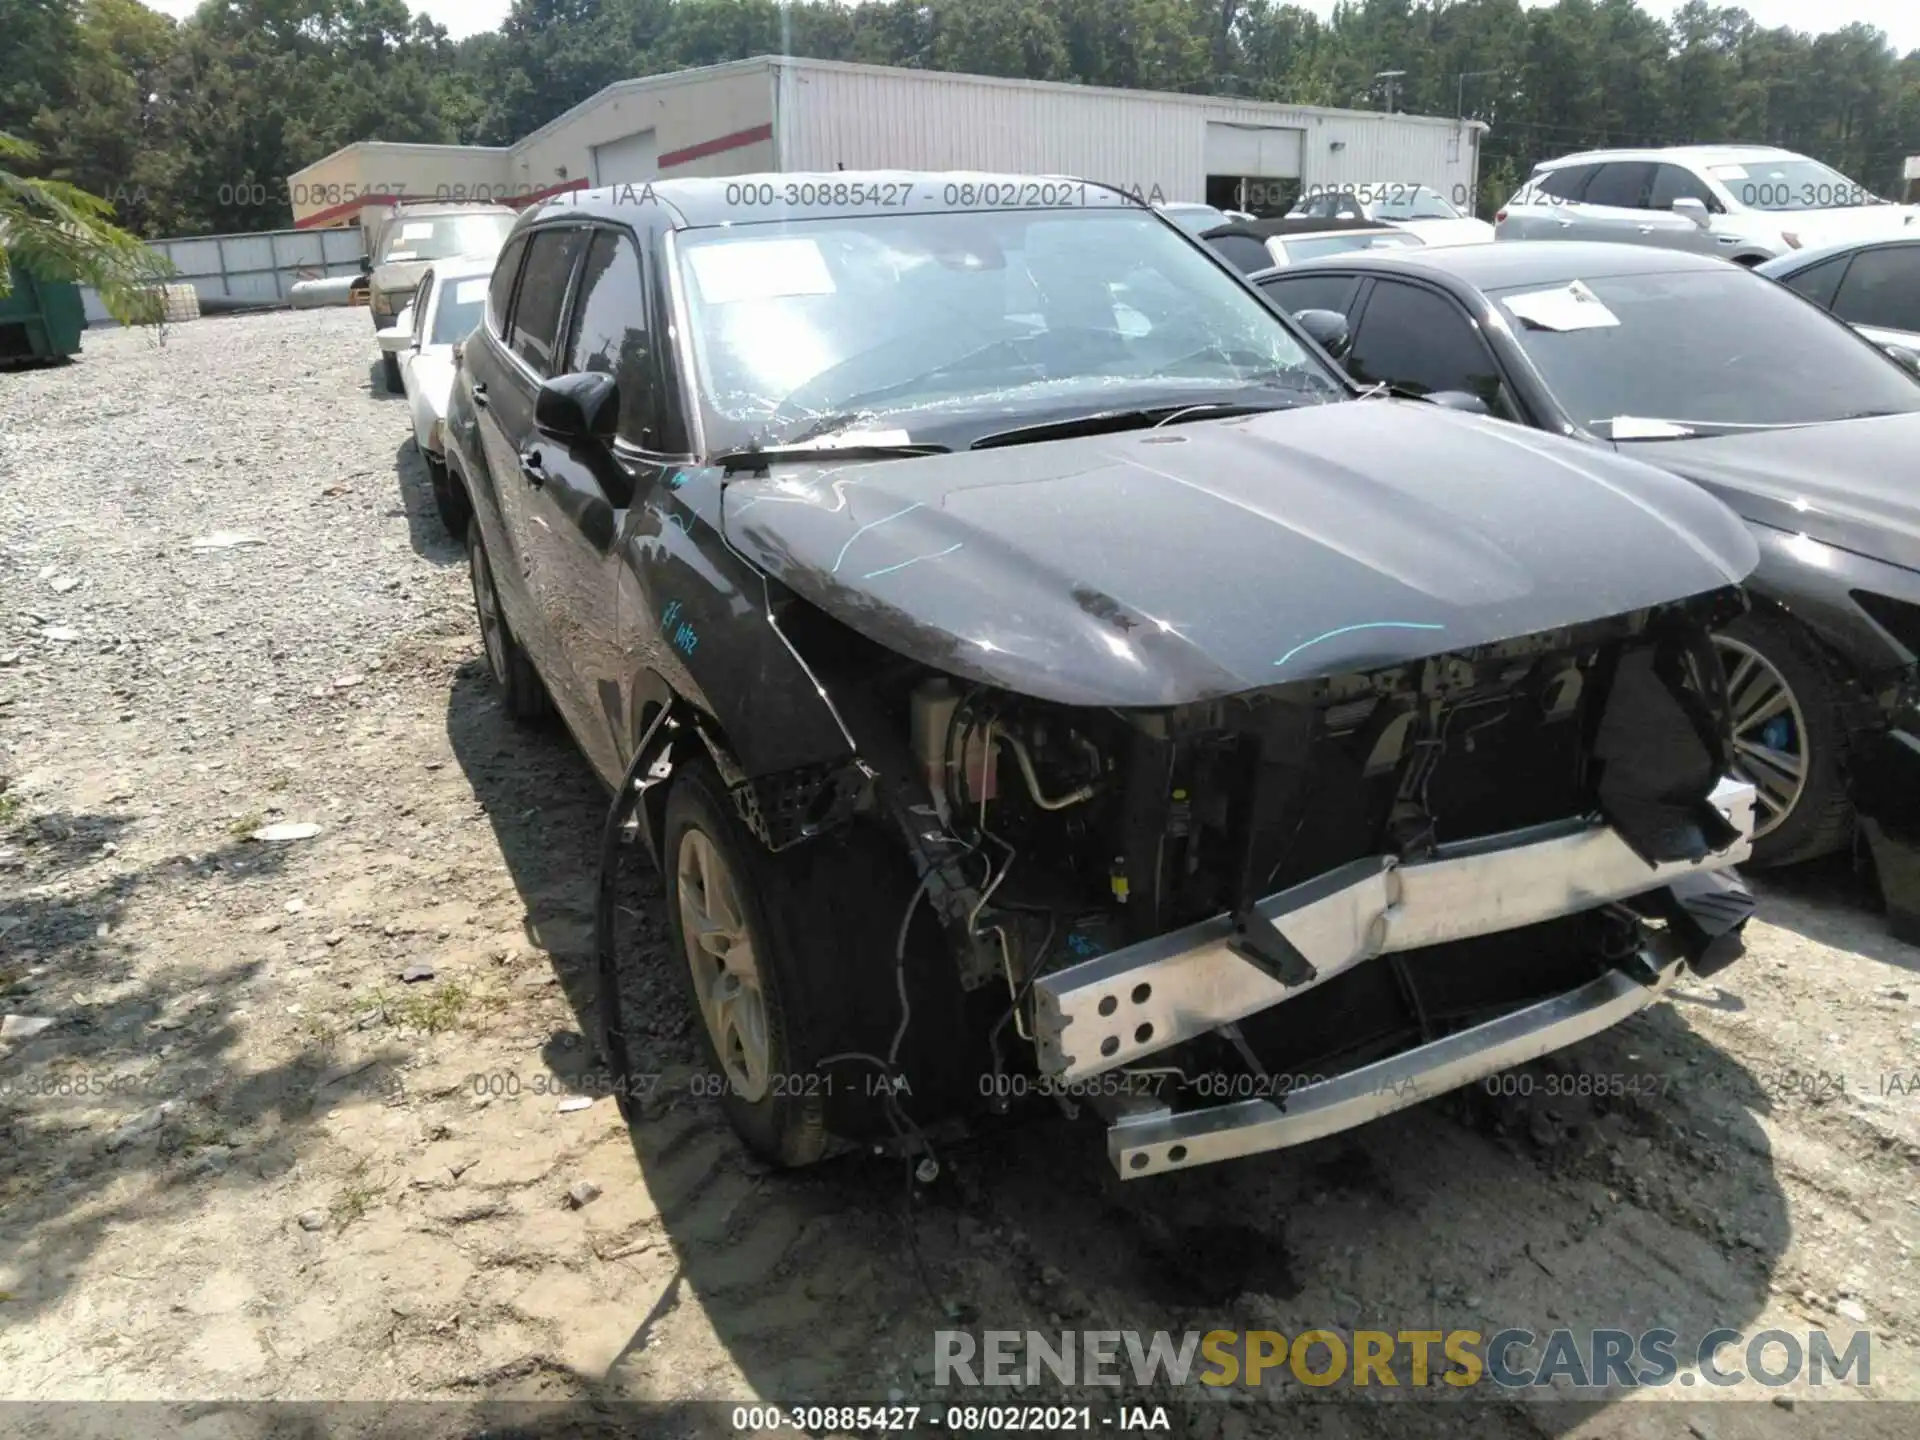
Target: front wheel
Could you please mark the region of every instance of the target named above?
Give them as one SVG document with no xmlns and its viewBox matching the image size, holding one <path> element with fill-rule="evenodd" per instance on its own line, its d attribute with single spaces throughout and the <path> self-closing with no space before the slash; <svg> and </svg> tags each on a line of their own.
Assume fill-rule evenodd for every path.
<svg viewBox="0 0 1920 1440">
<path fill-rule="evenodd" d="M 385 387 L 390 394 L 399 395 L 403 393 L 403 381 L 399 361 L 395 355 L 382 352 L 382 374 Z"/>
<path fill-rule="evenodd" d="M 460 538 L 466 536 L 471 516 L 464 489 L 452 476 L 445 461 L 425 451 L 421 451 L 428 472 L 430 487 L 436 510 L 450 536 Z"/>
<path fill-rule="evenodd" d="M 1759 869 L 1813 858 L 1839 848 L 1850 832 L 1852 813 L 1845 782 L 1846 733 L 1840 718 L 1838 685 L 1808 636 L 1790 621 L 1753 611 L 1732 622 L 1714 637 L 1728 682 L 1733 735 L 1731 760 L 1736 776 L 1753 784 L 1757 797 L 1752 865 Z"/>
</svg>

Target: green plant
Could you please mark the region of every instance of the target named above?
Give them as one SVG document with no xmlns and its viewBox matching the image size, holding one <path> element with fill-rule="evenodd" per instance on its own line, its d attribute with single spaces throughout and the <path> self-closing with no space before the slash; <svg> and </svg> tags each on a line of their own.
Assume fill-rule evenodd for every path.
<svg viewBox="0 0 1920 1440">
<path fill-rule="evenodd" d="M 65 181 L 28 177 L 8 167 L 38 160 L 38 146 L 0 131 L 0 300 L 11 294 L 13 264 L 45 280 L 73 281 L 92 286 L 113 318 L 126 325 L 157 323 L 164 315 L 164 293 L 160 286 L 175 268 L 136 237 L 113 224 L 114 208 L 109 202 Z"/>
</svg>

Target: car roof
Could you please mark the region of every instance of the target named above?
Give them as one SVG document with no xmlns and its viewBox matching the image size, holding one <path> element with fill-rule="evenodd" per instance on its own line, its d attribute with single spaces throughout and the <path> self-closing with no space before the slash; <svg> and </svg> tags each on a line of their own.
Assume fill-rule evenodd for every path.
<svg viewBox="0 0 1920 1440">
<path fill-rule="evenodd" d="M 1770 277 L 1782 277 L 1797 274 L 1813 266 L 1837 257 L 1863 251 L 1897 248 L 1920 247 L 1920 227 L 1913 234 L 1836 242 L 1824 246 L 1788 252 L 1753 268 Z"/>
<path fill-rule="evenodd" d="M 480 213 L 501 213 L 513 215 L 518 213 L 510 206 L 489 202 L 436 201 L 427 202 L 411 202 L 400 204 L 387 213 L 390 217 L 429 218 Z"/>
<path fill-rule="evenodd" d="M 569 192 L 548 199 L 529 211 L 529 218 L 547 219 L 561 212 L 630 223 L 656 208 L 673 229 L 869 214 L 933 213 L 1018 209 L 1152 209 L 1145 202 L 1121 188 L 1077 177 L 965 172 L 874 171 L 778 172 L 637 182 Z M 973 186 L 972 202 L 948 201 L 949 187 Z M 1068 187 L 1085 202 L 1062 202 L 1062 187 Z M 849 191 L 865 191 L 862 200 L 833 198 Z M 756 203 L 752 196 L 770 195 L 772 203 Z M 792 190 L 800 193 L 791 206 L 784 198 Z M 1020 198 L 1009 205 L 1008 193 Z"/>
<path fill-rule="evenodd" d="M 1537 164 L 1533 170 L 1535 174 L 1577 164 L 1656 160 L 1703 165 L 1729 163 L 1761 158 L 1782 159 L 1805 159 L 1799 153 L 1774 146 L 1729 144 L 1598 150 L 1574 153 Z"/>
<path fill-rule="evenodd" d="M 1451 246 L 1389 251 L 1368 251 L 1301 261 L 1273 272 L 1277 276 L 1347 268 L 1456 277 L 1481 290 L 1500 290 L 1516 285 L 1561 283 L 1576 278 L 1598 278 L 1622 275 L 1724 270 L 1732 263 L 1717 256 L 1639 245 L 1549 240 L 1545 241 L 1502 241 L 1492 244 Z"/>
<path fill-rule="evenodd" d="M 1261 241 L 1275 237 L 1286 238 L 1315 234 L 1363 231 L 1373 233 L 1395 233 L 1399 228 L 1385 222 L 1361 219 L 1337 219 L 1306 217 L 1287 218 L 1236 222 L 1203 232 L 1201 239 L 1206 240 L 1235 235 Z"/>
</svg>

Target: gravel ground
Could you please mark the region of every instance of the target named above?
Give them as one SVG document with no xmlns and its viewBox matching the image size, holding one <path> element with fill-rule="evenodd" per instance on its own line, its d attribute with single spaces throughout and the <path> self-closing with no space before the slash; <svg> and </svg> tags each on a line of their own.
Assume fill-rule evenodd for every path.
<svg viewBox="0 0 1920 1440">
<path fill-rule="evenodd" d="M 604 795 L 563 736 L 517 729 L 500 712 L 480 659 L 461 554 L 436 523 L 402 403 L 383 392 L 363 312 L 323 311 L 199 321 L 169 334 L 94 333 L 77 365 L 0 377 L 0 1015 L 54 1023 L 0 1042 L 0 1399 L 659 1399 L 927 1399 L 936 1328 L 1353 1328 L 1626 1326 L 1871 1330 L 1874 1396 L 1917 1400 L 1920 954 L 1890 941 L 1843 873 L 1770 885 L 1741 965 L 1577 1050 L 1522 1072 L 1532 1095 L 1464 1094 L 1294 1152 L 1123 1187 L 1110 1175 L 1096 1131 L 1041 1112 L 946 1154 L 943 1179 L 908 1202 L 898 1162 L 852 1158 L 797 1176 L 768 1175 L 695 1092 L 689 1025 L 661 946 L 657 891 L 645 909 L 641 1067 L 665 1076 L 630 1137 L 609 1099 L 574 1109 L 544 1089 L 589 1067 L 591 881 Z M 1827 1403 L 1801 1389 L 1797 1405 L 1512 1404 L 1474 1412 L 1475 1435 L 1920 1434 L 1908 1407 Z M 1429 1434 L 1447 1406 L 1290 1405 L 1287 1434 Z M 1209 1392 L 1188 1418 L 1202 1436 L 1276 1433 L 1271 1413 Z M 1567 1095 L 1582 1074 L 1639 1077 L 1637 1094 Z M 313 838 L 274 843 L 247 837 L 276 822 L 318 825 Z"/>
</svg>

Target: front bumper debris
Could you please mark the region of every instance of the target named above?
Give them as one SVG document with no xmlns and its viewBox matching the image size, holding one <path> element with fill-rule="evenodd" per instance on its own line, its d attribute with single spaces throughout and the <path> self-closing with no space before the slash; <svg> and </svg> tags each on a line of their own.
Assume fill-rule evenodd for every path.
<svg viewBox="0 0 1920 1440">
<path fill-rule="evenodd" d="M 1638 897 L 1739 863 L 1750 854 L 1755 794 L 1752 785 L 1727 777 L 1709 798 L 1737 832 L 1737 839 L 1700 860 L 1649 865 L 1605 822 L 1576 819 L 1440 847 L 1429 859 L 1406 865 L 1388 855 L 1355 862 L 1265 898 L 1252 909 L 1311 964 L 1313 977 L 1292 986 L 1235 952 L 1233 920 L 1225 914 L 1040 977 L 1034 984 L 1039 1066 L 1057 1081 L 1079 1081 L 1122 1067 L 1279 1004 L 1379 956 L 1515 929 Z M 1668 941 L 1675 953 L 1635 976 L 1616 973 L 1558 998 L 1288 1096 L 1285 1111 L 1265 1101 L 1127 1122 L 1130 1139 L 1112 1153 L 1124 1177 L 1298 1143 L 1395 1109 L 1577 1040 L 1652 1002 L 1685 958 L 1680 937 Z M 1383 1069 L 1396 1077 L 1392 1094 L 1376 1095 Z"/>
<path fill-rule="evenodd" d="M 1176 1114 L 1166 1109 L 1140 1111 L 1118 1120 L 1108 1130 L 1108 1155 L 1121 1177 L 1131 1179 L 1301 1144 L 1371 1121 L 1553 1052 L 1604 1031 L 1658 1000 L 1684 967 L 1677 941 L 1656 934 L 1638 955 L 1651 976 L 1643 982 L 1616 969 L 1566 993 L 1352 1071 L 1289 1090 L 1281 1103 L 1257 1098 Z"/>
</svg>

